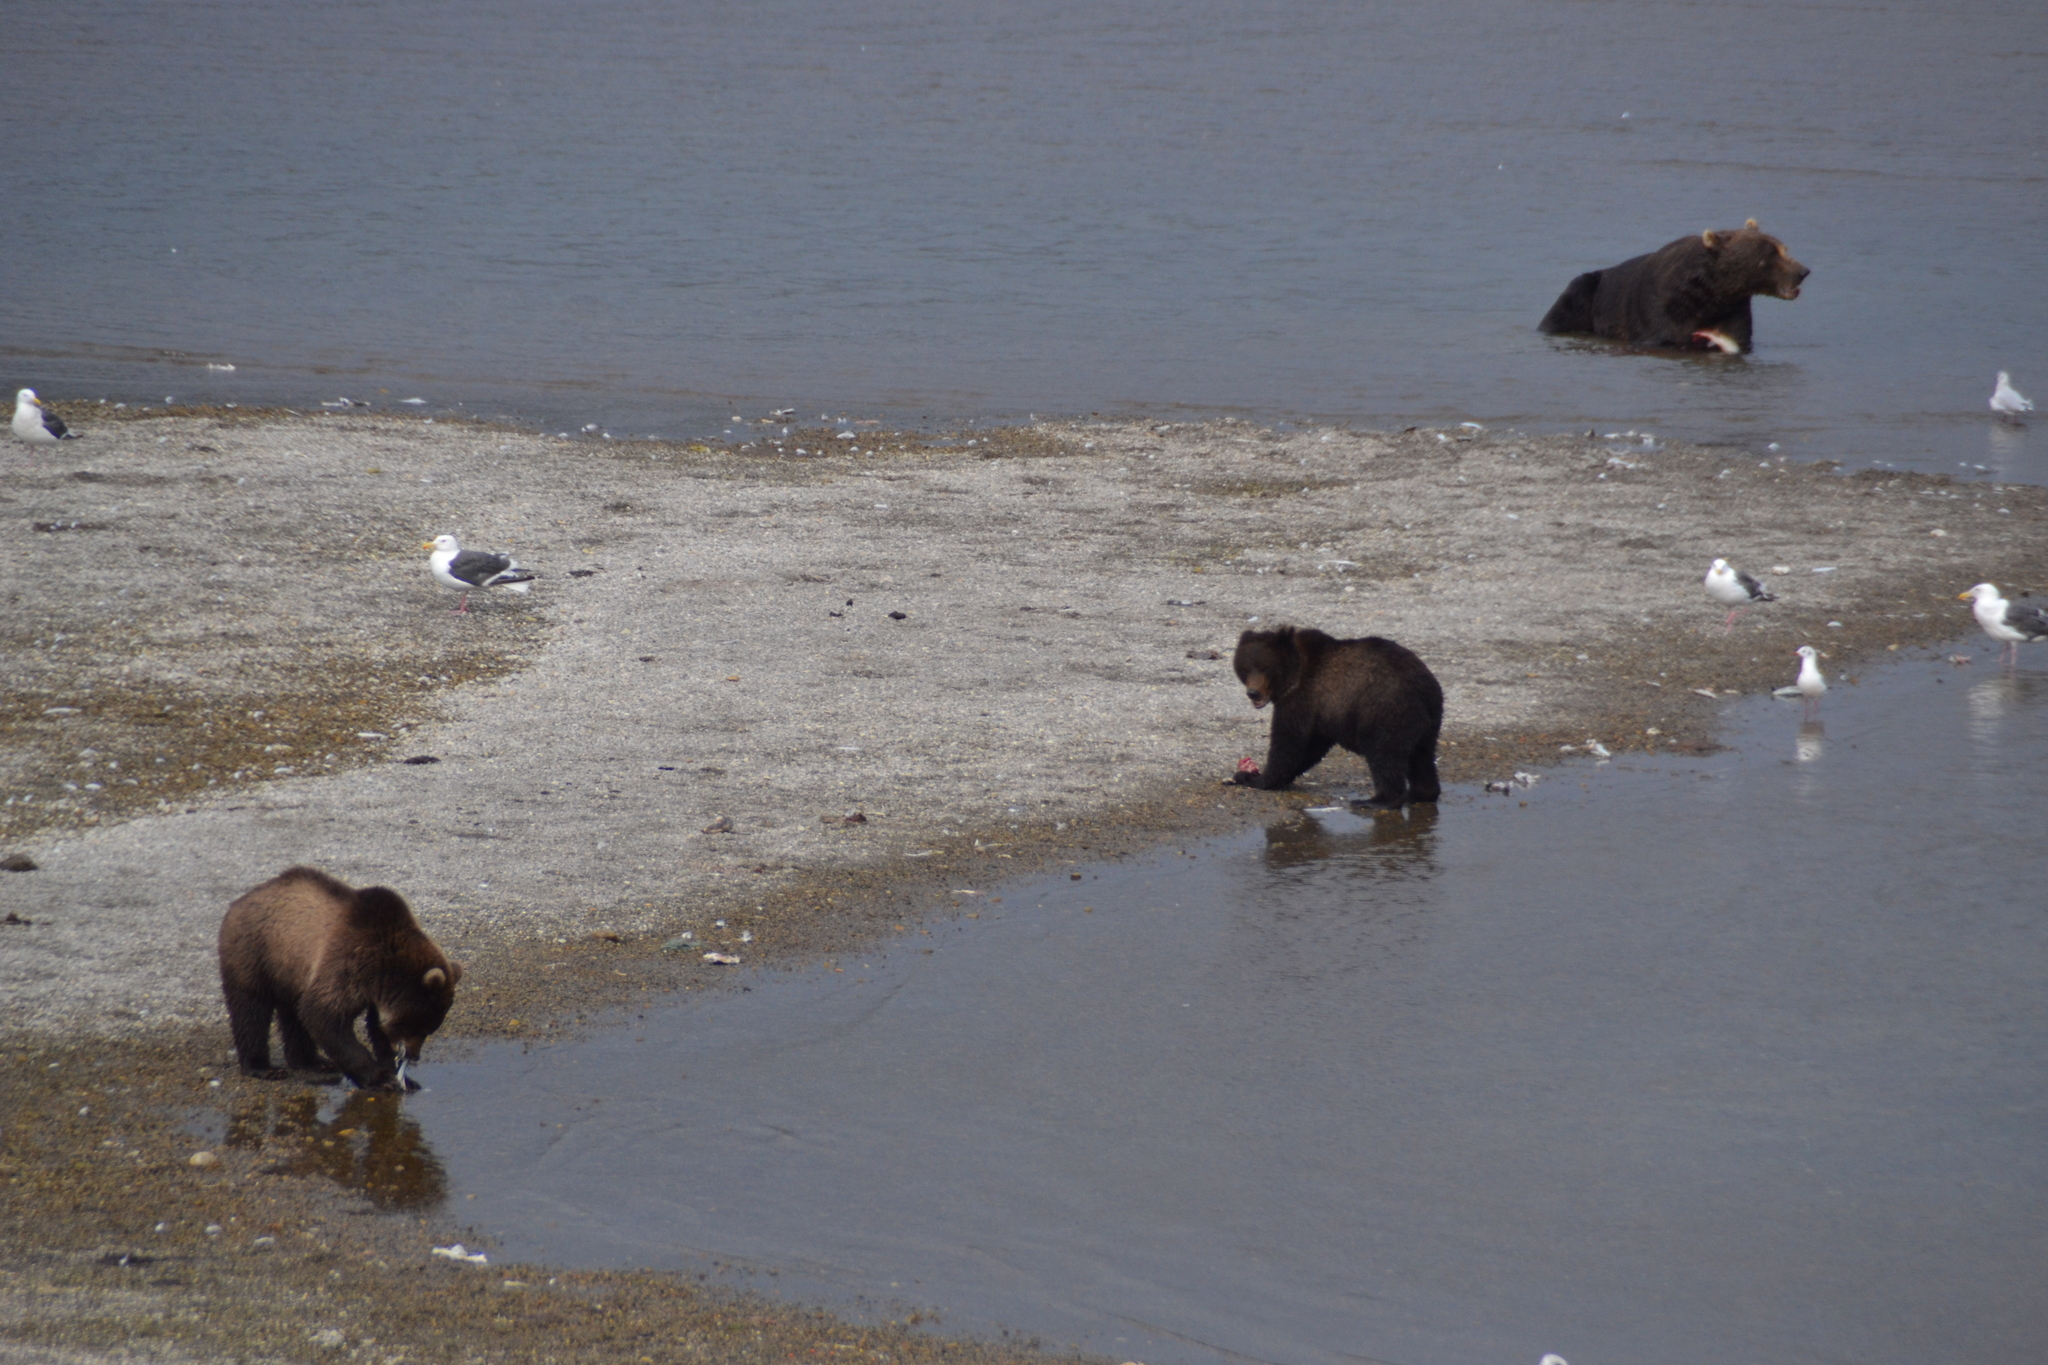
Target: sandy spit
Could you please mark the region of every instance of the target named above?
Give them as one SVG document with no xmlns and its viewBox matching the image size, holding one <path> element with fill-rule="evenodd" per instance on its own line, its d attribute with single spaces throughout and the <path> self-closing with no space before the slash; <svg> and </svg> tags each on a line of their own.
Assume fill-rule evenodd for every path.
<svg viewBox="0 0 2048 1365">
<path fill-rule="evenodd" d="M 482 965 L 449 1030 L 513 1031 L 621 993 L 712 981 L 702 949 L 762 962 L 814 956 L 1022 873 L 1369 787 L 1360 762 L 1333 756 L 1294 797 L 1220 787 L 1239 755 L 1263 755 L 1266 718 L 1244 704 L 1228 662 L 1240 630 L 1287 621 L 1402 640 L 1430 662 L 1447 688 L 1446 776 L 1471 783 L 1597 738 L 1611 749 L 1711 744 L 1718 699 L 1790 681 L 1797 644 L 1819 643 L 1836 675 L 1889 646 L 1949 639 L 1972 628 L 1956 593 L 1982 579 L 2025 587 L 2048 543 L 2042 490 L 1792 465 L 1761 454 L 1640 438 L 1539 438 L 1462 428 L 1384 434 L 1212 424 L 1052 424 L 944 440 L 755 423 L 729 447 L 603 442 L 377 416 L 187 415 L 116 422 L 82 414 L 86 439 L 48 451 L 9 446 L 1 486 L 0 850 L 38 865 L 0 880 L 0 943 L 5 1028 L 22 1036 L 144 1035 L 220 1019 L 211 941 L 227 900 L 294 861 L 399 888 L 450 951 Z M 478 601 L 465 617 L 427 576 L 421 541 L 445 530 L 539 570 L 533 592 Z M 1715 555 L 1765 577 L 1779 598 L 1724 630 L 1699 581 Z"/>
</svg>

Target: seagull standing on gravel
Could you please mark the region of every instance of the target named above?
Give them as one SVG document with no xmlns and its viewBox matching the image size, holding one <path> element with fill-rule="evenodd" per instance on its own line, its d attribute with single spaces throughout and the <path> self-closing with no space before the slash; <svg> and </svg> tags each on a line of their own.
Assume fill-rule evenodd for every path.
<svg viewBox="0 0 2048 1365">
<path fill-rule="evenodd" d="M 2001 417 L 2017 421 L 2021 413 L 2033 411 L 2035 404 L 2011 386 L 2008 372 L 2000 371 L 1997 375 L 1994 391 L 1989 400 L 1989 408 Z"/>
<path fill-rule="evenodd" d="M 2048 610 L 2030 601 L 2009 601 L 2003 598 L 1996 586 L 1990 583 L 1981 583 L 1959 595 L 1959 600 L 1973 600 L 1973 615 L 1985 633 L 2005 646 L 2003 661 L 2012 665 L 2017 665 L 2019 644 L 2048 638 Z"/>
<path fill-rule="evenodd" d="M 1776 601 L 1775 596 L 1765 591 L 1761 582 L 1747 573 L 1734 570 L 1725 559 L 1715 558 L 1703 582 L 1707 593 L 1715 601 L 1730 608 L 1723 630 L 1729 629 L 1740 610 L 1755 603 Z"/>
<path fill-rule="evenodd" d="M 62 420 L 45 409 L 33 389 L 24 388 L 18 391 L 12 426 L 14 434 L 18 439 L 31 444 L 53 443 L 62 439 L 76 439 L 77 433 L 70 432 Z"/>
<path fill-rule="evenodd" d="M 435 579 L 445 586 L 462 594 L 456 613 L 468 613 L 467 600 L 471 591 L 503 586 L 522 594 L 528 591 L 528 583 L 538 575 L 522 568 L 506 555 L 462 549 L 455 535 L 443 534 L 421 546 L 433 550 L 429 558 L 430 570 Z"/>
</svg>

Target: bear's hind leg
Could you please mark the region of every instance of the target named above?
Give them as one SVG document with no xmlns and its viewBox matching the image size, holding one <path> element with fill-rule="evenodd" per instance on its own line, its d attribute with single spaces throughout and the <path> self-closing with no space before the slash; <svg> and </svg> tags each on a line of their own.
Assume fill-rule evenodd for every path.
<svg viewBox="0 0 2048 1365">
<path fill-rule="evenodd" d="M 230 991 L 225 994 L 231 1031 L 240 1072 L 253 1078 L 271 1080 L 284 1079 L 289 1073 L 271 1065 L 270 1037 L 273 1006 L 269 999 L 253 992 Z"/>
<path fill-rule="evenodd" d="M 1392 745 L 1379 742 L 1375 734 L 1373 746 L 1360 754 L 1372 774 L 1372 795 L 1364 800 L 1354 800 L 1352 804 L 1373 810 L 1397 810 L 1412 800 L 1407 782 L 1407 756 Z"/>
<path fill-rule="evenodd" d="M 1435 803 L 1440 799 L 1441 787 L 1436 761 L 1437 733 L 1433 730 L 1424 740 L 1420 741 L 1410 753 L 1407 768 L 1408 796 L 1411 803 Z"/>
<path fill-rule="evenodd" d="M 1370 798 L 1352 803 L 1357 806 L 1372 809 L 1398 810 L 1410 800 L 1408 769 L 1393 753 L 1381 748 L 1376 748 L 1364 755 L 1376 789 Z"/>
<path fill-rule="evenodd" d="M 1574 333 L 1581 334 L 1594 334 L 1594 302 L 1603 271 L 1592 271 L 1580 275 L 1571 281 L 1538 325 L 1539 332 L 1546 334 Z"/>
</svg>

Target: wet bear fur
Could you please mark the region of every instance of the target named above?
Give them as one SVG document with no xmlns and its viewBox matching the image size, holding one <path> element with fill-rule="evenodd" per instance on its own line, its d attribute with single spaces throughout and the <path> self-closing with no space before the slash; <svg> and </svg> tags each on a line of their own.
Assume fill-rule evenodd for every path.
<svg viewBox="0 0 2048 1365">
<path fill-rule="evenodd" d="M 1441 794 L 1435 755 L 1443 714 L 1443 690 L 1421 658 L 1400 644 L 1380 637 L 1340 640 L 1314 628 L 1284 626 L 1275 630 L 1243 632 L 1234 655 L 1234 667 L 1255 709 L 1273 704 L 1269 753 L 1263 770 L 1237 772 L 1235 782 L 1263 789 L 1285 788 L 1338 744 L 1365 759 L 1376 787 L 1366 806 L 1395 809 L 1409 802 L 1436 802 Z"/>
<path fill-rule="evenodd" d="M 1751 296 L 1760 295 L 1796 300 L 1809 270 L 1788 255 L 1781 241 L 1760 231 L 1754 219 L 1735 232 L 1711 230 L 1676 240 L 1657 251 L 1575 277 L 1539 324 L 1540 332 L 1589 334 L 1641 347 L 1748 352 L 1752 345 Z"/>
<path fill-rule="evenodd" d="M 418 925 L 404 899 L 386 887 L 356 889 L 314 868 L 295 866 L 247 892 L 227 907 L 218 943 L 222 984 L 239 1065 L 245 1076 L 282 1080 L 291 1072 L 342 1073 L 363 1088 L 397 1089 L 396 1058 L 417 1061 L 424 1041 L 445 1021 L 461 971 Z M 271 1018 L 277 1018 L 286 1070 L 270 1065 Z M 356 1036 L 355 1021 L 364 1017 L 369 1047 Z"/>
</svg>

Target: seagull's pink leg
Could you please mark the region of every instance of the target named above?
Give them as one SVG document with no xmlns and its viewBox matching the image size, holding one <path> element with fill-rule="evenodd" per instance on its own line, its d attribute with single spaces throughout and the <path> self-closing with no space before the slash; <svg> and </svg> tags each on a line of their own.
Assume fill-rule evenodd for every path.
<svg viewBox="0 0 2048 1365">
<path fill-rule="evenodd" d="M 467 601 L 468 593 L 464 592 L 457 608 L 454 610 L 454 614 L 468 614 Z"/>
</svg>

